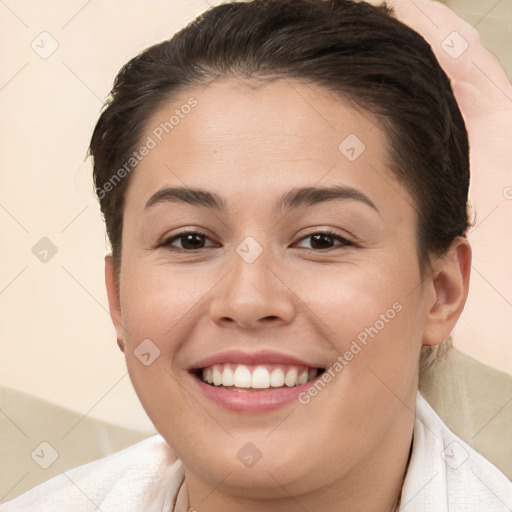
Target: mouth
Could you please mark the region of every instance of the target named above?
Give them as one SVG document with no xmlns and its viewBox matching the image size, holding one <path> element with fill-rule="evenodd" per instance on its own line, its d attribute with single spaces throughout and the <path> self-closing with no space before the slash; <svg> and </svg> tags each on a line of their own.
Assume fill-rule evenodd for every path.
<svg viewBox="0 0 512 512">
<path fill-rule="evenodd" d="M 220 363 L 200 368 L 192 369 L 191 373 L 205 384 L 214 387 L 224 388 L 234 391 L 262 391 L 283 388 L 292 388 L 306 384 L 316 378 L 326 370 L 322 368 L 316 368 L 300 365 L 278 364 L 244 364 Z"/>
</svg>

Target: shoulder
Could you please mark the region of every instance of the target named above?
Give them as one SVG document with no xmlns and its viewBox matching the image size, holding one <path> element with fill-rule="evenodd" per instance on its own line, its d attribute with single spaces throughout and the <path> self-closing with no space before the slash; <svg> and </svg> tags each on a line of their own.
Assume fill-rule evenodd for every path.
<svg viewBox="0 0 512 512">
<path fill-rule="evenodd" d="M 66 512 L 70 510 L 77 511 L 96 511 L 100 505 L 103 512 L 111 510 L 149 510 L 146 503 L 149 498 L 153 501 L 164 500 L 170 483 L 175 475 L 180 471 L 181 463 L 161 436 L 155 435 L 112 455 L 68 471 L 36 487 L 16 498 L 0 506 L 0 512 L 37 511 Z"/>
<path fill-rule="evenodd" d="M 412 455 L 402 491 L 401 510 L 423 511 L 447 508 L 451 511 L 471 510 L 473 512 L 498 512 L 507 509 L 512 503 L 512 482 L 496 467 L 451 431 L 418 391 L 416 407 Z"/>
</svg>

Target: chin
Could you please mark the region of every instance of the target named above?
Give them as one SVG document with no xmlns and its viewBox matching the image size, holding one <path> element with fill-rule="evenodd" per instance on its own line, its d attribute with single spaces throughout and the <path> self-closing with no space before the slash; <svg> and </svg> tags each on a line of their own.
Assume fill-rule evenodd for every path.
<svg viewBox="0 0 512 512">
<path fill-rule="evenodd" d="M 284 490 L 297 489 L 300 494 L 311 479 L 311 474 L 321 472 L 321 468 L 316 469 L 311 466 L 312 461 L 308 450 L 292 444 L 287 445 L 285 450 L 278 445 L 270 447 L 267 440 L 267 446 L 257 449 L 256 444 L 249 441 L 240 442 L 231 440 L 230 446 L 222 446 L 218 444 L 203 454 L 201 447 L 196 451 L 188 456 L 184 452 L 180 457 L 186 469 L 216 487 L 221 481 L 223 488 L 241 496 L 257 498 L 282 497 L 288 496 Z M 250 439 L 249 435 L 244 439 Z M 201 457 L 197 456 L 202 453 Z"/>
</svg>

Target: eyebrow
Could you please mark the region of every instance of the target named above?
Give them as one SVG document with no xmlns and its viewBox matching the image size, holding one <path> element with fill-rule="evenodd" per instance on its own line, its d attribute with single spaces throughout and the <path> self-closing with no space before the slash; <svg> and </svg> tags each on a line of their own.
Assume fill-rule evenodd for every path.
<svg viewBox="0 0 512 512">
<path fill-rule="evenodd" d="M 346 186 L 333 186 L 329 187 L 309 187 L 295 188 L 285 193 L 274 205 L 274 211 L 280 211 L 306 207 L 333 200 L 355 200 L 368 206 L 380 213 L 374 203 L 362 192 L 352 187 Z M 165 187 L 152 195 L 145 206 L 145 210 L 162 203 L 183 203 L 217 210 L 222 213 L 227 210 L 227 203 L 223 197 L 213 192 L 198 188 L 180 187 Z"/>
</svg>

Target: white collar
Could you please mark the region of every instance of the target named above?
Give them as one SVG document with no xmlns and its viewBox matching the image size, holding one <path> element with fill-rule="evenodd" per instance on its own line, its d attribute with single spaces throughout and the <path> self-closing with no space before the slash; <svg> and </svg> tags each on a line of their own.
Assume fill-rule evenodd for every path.
<svg viewBox="0 0 512 512">
<path fill-rule="evenodd" d="M 504 512 L 512 510 L 512 484 L 503 473 L 452 432 L 418 391 L 416 406 L 413 447 L 411 458 L 402 490 L 400 512 L 468 511 L 475 512 Z"/>
<path fill-rule="evenodd" d="M 42 484 L 9 502 L 0 505 L 0 512 L 19 512 L 29 510 L 33 512 L 67 512 L 71 510 L 112 512 L 169 511 L 180 512 L 188 510 L 186 486 L 183 466 L 160 435 L 155 435 L 120 452 L 69 471 Z M 401 495 L 400 512 L 439 512 L 443 511 L 504 512 L 512 510 L 512 484 L 503 473 L 449 430 L 418 391 L 416 402 L 413 448 Z"/>
</svg>

